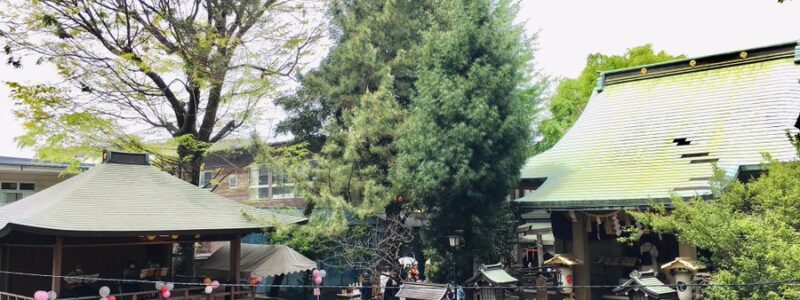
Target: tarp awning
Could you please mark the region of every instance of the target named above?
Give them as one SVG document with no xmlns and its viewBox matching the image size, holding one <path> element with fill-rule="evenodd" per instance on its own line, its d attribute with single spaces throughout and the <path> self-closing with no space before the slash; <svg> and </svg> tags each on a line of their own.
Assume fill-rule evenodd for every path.
<svg viewBox="0 0 800 300">
<path fill-rule="evenodd" d="M 240 264 L 241 278 L 248 278 L 252 276 L 267 277 L 311 270 L 316 268 L 316 262 L 306 257 L 287 246 L 283 245 L 264 245 L 242 244 Z M 230 245 L 225 245 L 214 253 L 204 262 L 200 266 L 198 271 L 204 275 L 215 276 L 225 276 L 229 274 L 230 266 Z"/>
</svg>

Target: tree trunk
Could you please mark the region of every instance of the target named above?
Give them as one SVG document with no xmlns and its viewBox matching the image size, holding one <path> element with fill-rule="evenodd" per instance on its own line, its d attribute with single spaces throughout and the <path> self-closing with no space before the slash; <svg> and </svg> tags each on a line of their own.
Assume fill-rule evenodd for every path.
<svg viewBox="0 0 800 300">
<path fill-rule="evenodd" d="M 179 159 L 180 169 L 181 174 L 178 174 L 180 178 L 196 186 L 199 184 L 199 180 L 204 152 L 193 149 L 189 149 L 184 145 L 179 145 L 177 151 Z"/>
</svg>

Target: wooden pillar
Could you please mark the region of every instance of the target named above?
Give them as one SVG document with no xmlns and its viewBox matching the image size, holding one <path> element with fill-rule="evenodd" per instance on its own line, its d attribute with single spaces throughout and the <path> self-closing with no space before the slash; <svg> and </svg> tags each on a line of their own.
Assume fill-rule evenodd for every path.
<svg viewBox="0 0 800 300">
<path fill-rule="evenodd" d="M 61 293 L 61 280 L 60 276 L 62 275 L 63 246 L 63 237 L 56 237 L 55 243 L 53 247 L 52 268 L 52 273 L 53 277 L 51 279 L 51 290 L 59 294 Z"/>
<path fill-rule="evenodd" d="M 584 215 L 576 213 L 576 217 L 572 223 L 572 252 L 575 257 L 583 262 L 583 264 L 574 267 L 574 285 L 579 286 L 586 286 L 591 284 L 590 279 L 590 273 L 589 248 L 588 233 L 586 230 L 586 223 L 587 221 Z M 574 291 L 576 300 L 591 300 L 591 289 L 587 288 L 575 288 Z"/>
<path fill-rule="evenodd" d="M 238 284 L 241 280 L 240 275 L 241 245 L 241 236 L 237 235 L 235 238 L 230 241 L 230 262 L 229 264 L 230 268 L 229 280 L 234 284 Z M 235 287 L 231 287 L 231 300 L 235 299 Z"/>
<path fill-rule="evenodd" d="M 541 268 L 542 267 L 543 267 L 544 256 L 543 241 L 543 234 L 539 232 L 538 231 L 536 235 L 537 237 L 537 266 Z"/>
</svg>

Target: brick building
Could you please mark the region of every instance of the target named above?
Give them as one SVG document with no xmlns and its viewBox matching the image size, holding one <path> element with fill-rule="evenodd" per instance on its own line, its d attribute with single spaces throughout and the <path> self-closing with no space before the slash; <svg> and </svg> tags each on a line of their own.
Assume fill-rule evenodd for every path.
<svg viewBox="0 0 800 300">
<path fill-rule="evenodd" d="M 205 157 L 203 171 L 200 177 L 199 185 L 204 188 L 224 197 L 254 206 L 266 208 L 304 208 L 305 202 L 294 193 L 294 184 L 282 170 L 265 165 L 256 165 L 252 156 L 243 145 L 246 141 L 235 140 L 220 146 Z"/>
</svg>

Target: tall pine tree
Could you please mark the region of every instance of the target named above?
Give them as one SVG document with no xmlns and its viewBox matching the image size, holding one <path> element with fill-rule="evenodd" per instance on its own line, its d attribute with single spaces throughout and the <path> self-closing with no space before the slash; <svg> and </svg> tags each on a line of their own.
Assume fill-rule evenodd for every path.
<svg viewBox="0 0 800 300">
<path fill-rule="evenodd" d="M 446 236 L 458 230 L 464 230 L 464 246 L 457 252 L 459 270 L 457 274 L 460 281 L 470 275 L 474 257 L 487 264 L 500 260 L 500 249 L 513 220 L 505 197 L 518 180 L 519 171 L 529 152 L 532 141 L 531 125 L 533 108 L 540 90 L 532 81 L 530 40 L 526 38 L 520 25 L 513 24 L 518 6 L 506 0 L 442 0 L 437 11 L 438 24 L 424 35 L 422 48 L 417 59 L 419 76 L 415 86 L 417 94 L 412 101 L 412 107 L 397 142 L 400 153 L 391 177 L 398 191 L 417 203 L 428 213 L 430 224 L 425 230 L 424 235 L 437 260 L 449 267 L 451 251 Z M 451 279 L 447 266 L 438 275 L 438 280 Z"/>
</svg>

